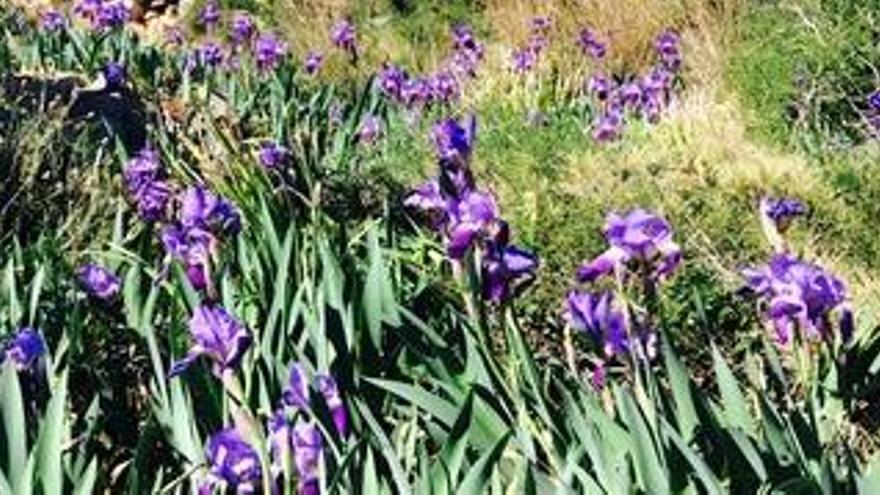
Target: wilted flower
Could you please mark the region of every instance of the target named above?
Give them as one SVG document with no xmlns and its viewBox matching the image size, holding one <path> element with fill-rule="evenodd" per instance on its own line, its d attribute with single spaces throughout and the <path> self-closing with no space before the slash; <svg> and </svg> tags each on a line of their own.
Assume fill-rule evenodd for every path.
<svg viewBox="0 0 880 495">
<path fill-rule="evenodd" d="M 266 33 L 259 36 L 256 41 L 254 47 L 254 56 L 258 68 L 264 71 L 275 70 L 287 52 L 287 46 L 273 34 Z"/>
<path fill-rule="evenodd" d="M 210 0 L 203 7 L 199 12 L 198 19 L 199 24 L 208 29 L 215 27 L 220 22 L 221 13 L 218 5 L 216 1 Z"/>
<path fill-rule="evenodd" d="M 335 46 L 349 53 L 353 61 L 357 59 L 357 47 L 355 27 L 349 19 L 342 19 L 334 25 L 331 31 L 331 40 Z"/>
<path fill-rule="evenodd" d="M 116 89 L 121 87 L 124 83 L 126 79 L 126 71 L 125 66 L 117 62 L 109 62 L 103 67 L 101 72 L 108 89 Z"/>
<path fill-rule="evenodd" d="M 602 351 L 606 357 L 627 353 L 629 349 L 629 322 L 626 310 L 616 300 L 611 292 L 592 292 L 570 291 L 566 298 L 566 317 L 570 326 L 575 329 L 585 332 Z"/>
<path fill-rule="evenodd" d="M 236 44 L 243 44 L 248 42 L 253 38 L 256 33 L 256 26 L 252 17 L 248 14 L 240 11 L 233 16 L 231 23 L 230 31 L 232 42 Z"/>
<path fill-rule="evenodd" d="M 304 68 L 307 74 L 312 75 L 318 72 L 321 67 L 323 63 L 324 59 L 323 55 L 321 53 L 314 51 L 310 51 L 307 55 L 304 62 Z"/>
<path fill-rule="evenodd" d="M 382 132 L 382 124 L 378 117 L 371 115 L 367 115 L 362 121 L 357 134 L 358 142 L 369 145 L 373 144 L 380 136 Z"/>
<path fill-rule="evenodd" d="M 2 347 L 2 354 L 0 354 L 0 364 L 4 363 L 8 360 L 19 371 L 32 368 L 39 358 L 45 354 L 47 350 L 45 341 L 39 331 L 35 329 L 26 327 L 18 330 Z"/>
<path fill-rule="evenodd" d="M 120 278 L 105 268 L 95 264 L 86 264 L 79 268 L 78 273 L 79 280 L 82 286 L 88 291 L 90 295 L 99 299 L 106 300 L 113 298 L 118 294 L 121 284 Z"/>
<path fill-rule="evenodd" d="M 282 404 L 294 407 L 298 409 L 305 409 L 309 407 L 310 398 L 308 385 L 308 381 L 304 367 L 300 363 L 295 363 L 290 366 L 289 380 L 288 385 L 282 390 Z"/>
<path fill-rule="evenodd" d="M 596 258 L 583 264 L 578 270 L 577 277 L 581 282 L 591 282 L 601 277 L 612 273 L 632 263 L 637 273 L 643 273 L 654 279 L 664 278 L 672 274 L 681 262 L 681 249 L 672 239 L 672 229 L 666 220 L 656 214 L 637 208 L 624 215 L 612 214 L 608 216 L 604 229 L 606 239 L 610 246 L 605 252 Z"/>
<path fill-rule="evenodd" d="M 189 330 L 194 341 L 194 345 L 185 357 L 172 365 L 170 373 L 173 376 L 182 372 L 199 357 L 204 355 L 210 358 L 214 363 L 214 373 L 219 376 L 238 367 L 245 353 L 252 343 L 252 336 L 248 330 L 222 307 L 213 305 L 202 305 L 195 309 L 189 323 Z"/>
<path fill-rule="evenodd" d="M 48 8 L 40 13 L 40 24 L 42 29 L 47 32 L 51 33 L 59 31 L 65 27 L 66 23 L 66 19 L 63 13 L 57 9 L 53 8 Z"/>
<path fill-rule="evenodd" d="M 844 342 L 850 342 L 854 329 L 852 312 L 847 302 L 847 290 L 843 282 L 817 265 L 803 261 L 788 253 L 775 254 L 769 264 L 744 270 L 747 289 L 758 297 L 763 306 L 763 317 L 773 325 L 778 343 L 784 346 L 790 342 L 796 329 L 800 330 L 804 338 L 815 340 L 827 337 L 832 329 L 832 313 L 837 312 L 839 329 Z"/>
<path fill-rule="evenodd" d="M 185 40 L 183 32 L 179 26 L 166 26 L 164 33 L 165 43 L 169 45 L 176 46 L 180 46 L 184 44 Z"/>
<path fill-rule="evenodd" d="M 584 28 L 579 32 L 577 40 L 584 54 L 594 59 L 598 60 L 605 57 L 607 48 L 605 43 L 598 39 L 593 31 L 588 28 Z"/>
<path fill-rule="evenodd" d="M 261 147 L 259 154 L 259 158 L 261 165 L 267 168 L 275 168 L 285 163 L 288 157 L 289 153 L 288 149 L 277 142 L 273 141 L 266 141 Z"/>
<path fill-rule="evenodd" d="M 326 374 L 318 374 L 315 378 L 318 389 L 324 399 L 332 418 L 338 434 L 343 437 L 348 434 L 348 416 L 338 388 L 336 380 L 330 375 Z"/>
<path fill-rule="evenodd" d="M 228 488 L 233 494 L 258 493 L 262 477 L 260 461 L 257 451 L 243 439 L 241 435 L 233 426 L 220 431 L 210 438 L 207 448 L 207 455 L 210 472 L 209 488 Z"/>
</svg>

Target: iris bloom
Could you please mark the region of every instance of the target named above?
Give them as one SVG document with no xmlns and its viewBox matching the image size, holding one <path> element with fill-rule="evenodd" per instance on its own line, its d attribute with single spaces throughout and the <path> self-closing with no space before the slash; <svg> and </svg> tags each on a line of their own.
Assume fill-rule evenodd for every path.
<svg viewBox="0 0 880 495">
<path fill-rule="evenodd" d="M 314 377 L 314 382 L 330 413 L 339 436 L 347 436 L 349 428 L 348 423 L 348 416 L 336 381 L 330 374 L 319 374 Z M 302 365 L 295 363 L 290 368 L 289 382 L 282 392 L 282 405 L 291 407 L 297 410 L 304 410 L 310 408 L 310 392 L 306 370 Z"/>
<path fill-rule="evenodd" d="M 663 64 L 667 69 L 676 70 L 680 67 L 682 59 L 680 49 L 680 38 L 677 32 L 668 28 L 658 36 L 655 41 L 655 49 Z"/>
<path fill-rule="evenodd" d="M 198 60 L 201 65 L 207 67 L 217 67 L 221 65 L 225 58 L 224 52 L 222 46 L 216 42 L 212 41 L 205 41 L 198 49 Z"/>
<path fill-rule="evenodd" d="M 603 276 L 617 272 L 621 269 L 630 266 L 638 271 L 643 270 L 654 280 L 669 277 L 677 268 L 681 261 L 681 249 L 672 239 L 672 229 L 666 220 L 659 216 L 643 209 L 637 208 L 623 215 L 614 213 L 608 216 L 604 229 L 605 237 L 610 247 L 596 258 L 581 265 L 577 273 L 578 280 L 582 282 L 592 282 Z"/>
<path fill-rule="evenodd" d="M 57 32 L 64 28 L 66 24 L 66 19 L 63 13 L 57 9 L 53 8 L 48 8 L 40 13 L 40 23 L 41 27 L 45 32 L 52 33 Z"/>
<path fill-rule="evenodd" d="M 570 326 L 575 329 L 584 332 L 602 349 L 605 356 L 609 358 L 629 351 L 629 323 L 627 312 L 616 300 L 613 294 L 609 292 L 592 292 L 570 291 L 566 298 L 566 317 Z"/>
<path fill-rule="evenodd" d="M 789 198 L 776 198 L 764 197 L 760 203 L 760 210 L 762 217 L 768 221 L 773 223 L 780 232 L 785 231 L 794 217 L 805 215 L 807 211 L 805 205 L 797 199 Z"/>
<path fill-rule="evenodd" d="M 186 369 L 199 357 L 204 355 L 210 358 L 214 364 L 213 370 L 216 376 L 222 376 L 238 367 L 245 353 L 252 343 L 251 333 L 237 320 L 222 307 L 213 305 L 202 305 L 195 309 L 189 323 L 189 330 L 194 342 L 193 346 L 185 357 L 172 365 L 170 375 L 174 376 L 180 374 Z"/>
<path fill-rule="evenodd" d="M 312 423 L 301 421 L 294 427 L 293 436 L 293 443 L 294 461 L 298 478 L 298 494 L 303 495 L 319 495 L 319 490 L 318 478 L 320 466 L 320 461 L 323 449 L 323 441 L 319 429 Z"/>
<path fill-rule="evenodd" d="M 102 68 L 102 75 L 108 89 L 116 89 L 121 87 L 124 83 L 126 79 L 126 70 L 124 66 L 117 62 L 110 62 Z"/>
<path fill-rule="evenodd" d="M 270 71 L 276 69 L 284 57 L 287 53 L 287 46 L 273 34 L 266 33 L 259 36 L 254 45 L 254 57 L 258 68 L 262 71 Z"/>
<path fill-rule="evenodd" d="M 324 58 L 322 54 L 315 51 L 311 51 L 306 56 L 304 64 L 304 68 L 307 74 L 312 75 L 318 72 L 323 64 Z"/>
<path fill-rule="evenodd" d="M 139 215 L 144 221 L 151 222 L 159 221 L 165 217 L 168 204 L 172 195 L 171 185 L 164 181 L 158 153 L 149 147 L 142 150 L 129 160 L 123 173 L 125 184 L 129 197 L 135 204 Z"/>
<path fill-rule="evenodd" d="M 221 14 L 217 1 L 209 0 L 200 11 L 198 17 L 199 24 L 200 24 L 207 29 L 211 29 L 219 23 Z"/>
<path fill-rule="evenodd" d="M 203 186 L 197 185 L 187 189 L 182 195 L 179 216 L 180 224 L 186 228 L 198 227 L 213 232 L 233 235 L 239 233 L 241 226 L 240 217 L 234 205 L 229 201 L 214 194 Z"/>
<path fill-rule="evenodd" d="M 847 289 L 843 282 L 817 265 L 803 261 L 788 253 L 780 253 L 773 256 L 768 264 L 744 270 L 743 274 L 746 280 L 746 288 L 756 296 L 764 308 L 763 316 L 774 328 L 777 341 L 781 346 L 791 342 L 797 329 L 805 338 L 813 340 L 824 338 L 830 334 L 835 313 L 840 333 L 845 343 L 850 341 L 854 330 L 853 316 L 847 300 Z"/>
<path fill-rule="evenodd" d="M 584 28 L 579 32 L 577 40 L 584 54 L 596 60 L 599 60 L 605 57 L 607 49 L 606 43 L 599 40 L 593 31 L 588 28 Z"/>
<path fill-rule="evenodd" d="M 210 493 L 212 489 L 217 487 L 229 489 L 231 493 L 242 494 L 258 493 L 261 482 L 261 468 L 259 456 L 256 450 L 242 438 L 241 434 L 234 428 L 228 428 L 220 431 L 211 437 L 208 443 L 206 455 L 208 459 L 210 481 L 203 487 L 204 493 Z"/>
<path fill-rule="evenodd" d="M 357 59 L 357 54 L 358 50 L 357 45 L 355 28 L 349 19 L 342 19 L 334 25 L 331 31 L 331 40 L 334 46 L 348 52 L 353 62 Z"/>
<path fill-rule="evenodd" d="M 110 299 L 116 296 L 119 292 L 121 284 L 120 278 L 110 271 L 105 268 L 95 264 L 85 264 L 77 270 L 80 282 L 90 295 L 99 299 L 106 300 Z"/>
<path fill-rule="evenodd" d="M 251 41 L 251 39 L 256 35 L 256 26 L 252 17 L 246 13 L 240 12 L 241 13 L 236 13 L 232 20 L 230 29 L 232 42 L 236 44 L 244 44 Z"/>
<path fill-rule="evenodd" d="M 46 343 L 38 330 L 26 327 L 19 330 L 3 345 L 0 355 L 0 364 L 5 363 L 7 361 L 11 362 L 13 367 L 19 371 L 31 369 L 36 363 L 47 351 Z"/>
<path fill-rule="evenodd" d="M 407 74 L 397 66 L 392 64 L 386 64 L 380 72 L 378 78 L 378 82 L 379 88 L 385 96 L 395 101 L 401 100 L 401 91 L 405 81 L 407 80 Z"/>
<path fill-rule="evenodd" d="M 358 142 L 368 145 L 372 145 L 382 134 L 382 124 L 378 117 L 371 115 L 367 115 L 362 121 L 357 134 Z"/>
<path fill-rule="evenodd" d="M 261 165 L 269 169 L 276 168 L 284 164 L 288 157 L 289 153 L 287 148 L 274 141 L 266 141 L 261 147 L 259 153 L 259 160 Z"/>
<path fill-rule="evenodd" d="M 603 101 L 607 100 L 611 94 L 611 93 L 614 88 L 612 81 L 603 75 L 599 74 L 594 74 L 588 81 L 588 91 L 595 96 L 598 100 Z"/>
<path fill-rule="evenodd" d="M 534 253 L 515 246 L 499 245 L 490 244 L 486 251 L 486 255 L 482 261 L 482 275 L 483 297 L 488 300 L 495 302 L 501 302 L 515 295 L 528 283 L 532 281 L 538 266 L 538 258 Z"/>
</svg>

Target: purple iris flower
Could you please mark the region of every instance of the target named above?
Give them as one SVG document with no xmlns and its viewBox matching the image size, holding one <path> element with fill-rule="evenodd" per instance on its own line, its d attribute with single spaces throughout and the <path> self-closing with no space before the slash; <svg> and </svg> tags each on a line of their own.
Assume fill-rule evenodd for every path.
<svg viewBox="0 0 880 495">
<path fill-rule="evenodd" d="M 613 82 L 606 76 L 600 74 L 596 74 L 591 76 L 588 82 L 588 91 L 595 96 L 598 100 L 603 101 L 607 100 L 614 88 Z"/>
<path fill-rule="evenodd" d="M 792 198 L 774 198 L 766 197 L 761 199 L 760 204 L 760 210 L 762 217 L 773 224 L 778 231 L 783 232 L 788 228 L 792 219 L 796 217 L 805 215 L 807 212 L 805 205 L 799 200 Z"/>
<path fill-rule="evenodd" d="M 73 6 L 73 12 L 77 15 L 88 21 L 94 25 L 97 19 L 98 13 L 103 3 L 103 0 L 80 0 Z"/>
<path fill-rule="evenodd" d="M 199 357 L 204 355 L 210 358 L 214 363 L 214 374 L 220 376 L 238 367 L 245 353 L 252 343 L 252 337 L 249 331 L 237 320 L 224 309 L 219 306 L 202 305 L 195 309 L 189 323 L 189 329 L 195 344 L 187 355 L 181 360 L 172 365 L 170 375 L 175 377 L 187 368 Z"/>
<path fill-rule="evenodd" d="M 535 16 L 530 21 L 530 27 L 532 32 L 536 34 L 545 34 L 549 31 L 552 26 L 552 20 L 547 16 Z"/>
<path fill-rule="evenodd" d="M 93 21 L 93 28 L 105 30 L 122 27 L 130 18 L 130 9 L 120 0 L 117 1 L 107 2 L 101 4 Z"/>
<path fill-rule="evenodd" d="M 598 39 L 593 31 L 588 28 L 584 28 L 579 32 L 577 40 L 584 54 L 596 60 L 604 58 L 607 50 L 607 45 Z"/>
<path fill-rule="evenodd" d="M 235 14 L 231 22 L 230 32 L 231 38 L 233 43 L 239 45 L 250 42 L 256 33 L 256 26 L 252 17 L 248 13 L 240 12 Z"/>
<path fill-rule="evenodd" d="M 358 142 L 368 145 L 373 145 L 382 133 L 382 122 L 374 115 L 367 115 L 361 123 L 357 134 Z"/>
<path fill-rule="evenodd" d="M 578 280 L 582 282 L 592 282 L 603 276 L 613 273 L 631 263 L 638 264 L 634 268 L 643 270 L 653 279 L 662 279 L 671 275 L 680 264 L 682 257 L 680 248 L 672 239 L 672 229 L 666 220 L 656 214 L 637 208 L 624 215 L 612 214 L 607 218 L 604 230 L 606 239 L 610 246 L 606 251 L 596 258 L 581 265 L 577 273 Z"/>
<path fill-rule="evenodd" d="M 48 8 L 40 13 L 40 23 L 41 27 L 45 32 L 52 33 L 58 32 L 66 26 L 67 21 L 63 13 L 57 9 L 53 8 Z"/>
<path fill-rule="evenodd" d="M 289 155 L 289 150 L 277 142 L 273 141 L 266 141 L 261 147 L 259 154 L 259 158 L 261 165 L 269 169 L 277 168 L 285 163 Z"/>
<path fill-rule="evenodd" d="M 179 216 L 180 223 L 185 228 L 191 228 L 196 227 L 216 233 L 235 235 L 240 231 L 241 225 L 240 217 L 234 205 L 224 198 L 217 196 L 200 184 L 187 189 L 182 195 Z"/>
<path fill-rule="evenodd" d="M 483 58 L 484 52 L 484 47 L 476 38 L 471 28 L 465 25 L 457 25 L 452 28 L 452 34 L 453 53 L 450 68 L 458 74 L 462 76 L 473 77 L 480 62 Z"/>
<path fill-rule="evenodd" d="M 212 29 L 219 23 L 221 15 L 219 7 L 216 1 L 210 0 L 203 7 L 200 11 L 198 17 L 198 21 L 200 25 L 207 29 Z"/>
<path fill-rule="evenodd" d="M 460 93 L 459 83 L 454 74 L 447 70 L 441 70 L 430 78 L 430 83 L 432 98 L 435 102 L 449 103 L 457 99 Z"/>
<path fill-rule="evenodd" d="M 312 75 L 316 74 L 320 69 L 323 64 L 324 58 L 322 54 L 315 51 L 310 51 L 307 55 L 304 62 L 304 68 L 307 74 Z"/>
<path fill-rule="evenodd" d="M 404 105 L 410 108 L 429 104 L 432 97 L 431 85 L 422 78 L 412 77 L 405 80 L 401 88 L 401 99 Z"/>
<path fill-rule="evenodd" d="M 570 291 L 566 298 L 566 316 L 571 327 L 584 332 L 591 338 L 596 345 L 601 347 L 606 357 L 610 357 L 628 352 L 629 348 L 629 324 L 626 311 L 616 301 L 612 293 L 606 291 L 597 293 L 574 291 Z"/>
<path fill-rule="evenodd" d="M 408 77 L 404 71 L 395 65 L 391 64 L 385 64 L 378 77 L 378 84 L 381 91 L 385 96 L 395 101 L 400 100 L 403 86 Z"/>
<path fill-rule="evenodd" d="M 198 60 L 200 64 L 206 67 L 217 67 L 221 65 L 225 58 L 224 52 L 222 47 L 219 43 L 212 41 L 205 41 L 198 49 Z"/>
<path fill-rule="evenodd" d="M 485 257 L 482 262 L 482 274 L 483 298 L 497 303 L 506 300 L 515 295 L 529 282 L 534 279 L 534 274 L 538 267 L 538 258 L 534 253 L 515 246 L 493 246 L 488 249 Z"/>
<path fill-rule="evenodd" d="M 325 374 L 320 374 L 315 377 L 317 387 L 323 398 L 331 414 L 337 433 L 343 437 L 347 436 L 349 431 L 348 422 L 348 416 L 338 388 L 337 382 L 331 375 Z"/>
<path fill-rule="evenodd" d="M 154 222 L 164 218 L 172 194 L 172 190 L 169 184 L 163 180 L 163 176 L 157 152 L 151 148 L 145 148 L 129 160 L 124 171 L 125 185 L 129 196 L 136 206 L 139 215 L 144 221 Z"/>
<path fill-rule="evenodd" d="M 254 56 L 258 68 L 262 71 L 270 71 L 276 69 L 287 53 L 287 46 L 273 34 L 266 33 L 259 36 L 256 41 L 254 47 Z"/>
<path fill-rule="evenodd" d="M 246 493 L 258 493 L 262 478 L 260 459 L 256 450 L 242 438 L 241 434 L 233 426 L 220 431 L 210 438 L 207 448 L 207 455 L 211 479 L 207 488 L 229 489 L 231 493 L 245 494 Z"/>
<path fill-rule="evenodd" d="M 172 224 L 166 226 L 161 233 L 161 241 L 166 252 L 172 257 L 184 264 L 187 277 L 193 287 L 200 291 L 208 286 L 208 268 L 211 260 L 217 249 L 218 241 L 211 232 L 197 227 L 185 228 Z"/>
<path fill-rule="evenodd" d="M 108 89 L 119 89 L 125 83 L 127 73 L 126 72 L 125 66 L 117 62 L 108 62 L 102 69 L 102 74 Z"/>
<path fill-rule="evenodd" d="M 659 34 L 655 41 L 655 49 L 663 64 L 668 70 L 677 70 L 681 64 L 680 41 L 680 36 L 674 30 L 668 29 Z"/>
<path fill-rule="evenodd" d="M 463 121 L 463 125 L 453 119 L 444 119 L 433 126 L 431 135 L 437 157 L 442 166 L 460 168 L 469 166 L 476 134 L 476 119 L 471 115 Z"/>
<path fill-rule="evenodd" d="M 637 83 L 631 82 L 621 86 L 619 93 L 620 99 L 625 107 L 633 109 L 638 108 L 642 100 L 642 87 Z"/>
<path fill-rule="evenodd" d="M 514 72 L 522 74 L 531 71 L 534 67 L 537 61 L 537 56 L 534 50 L 529 47 L 515 51 L 512 57 L 512 68 Z"/>
<path fill-rule="evenodd" d="M 95 264 L 86 264 L 79 268 L 77 273 L 81 284 L 91 296 L 103 300 L 107 300 L 116 296 L 119 292 L 121 284 L 120 278 L 110 271 L 105 268 Z"/>
<path fill-rule="evenodd" d="M 36 363 L 47 351 L 46 344 L 40 332 L 32 328 L 26 327 L 18 330 L 3 346 L 0 355 L 0 364 L 7 361 L 11 362 L 14 368 L 19 371 L 31 369 Z"/>
<path fill-rule="evenodd" d="M 352 61 L 356 61 L 358 52 L 355 27 L 349 19 L 342 19 L 334 25 L 331 31 L 331 40 L 334 46 L 347 52 L 350 56 Z"/>
<path fill-rule="evenodd" d="M 877 112 L 880 112 L 880 90 L 876 90 L 867 96 L 867 102 L 870 110 Z"/>
<path fill-rule="evenodd" d="M 793 339 L 796 329 L 800 331 L 805 338 L 816 340 L 826 336 L 832 331 L 832 314 L 836 312 L 838 316 L 838 326 L 845 343 L 850 340 L 854 331 L 853 316 L 847 300 L 847 289 L 843 282 L 817 265 L 803 261 L 788 253 L 780 253 L 773 256 L 769 264 L 744 270 L 743 274 L 746 280 L 746 288 L 757 296 L 764 309 L 763 314 L 765 319 L 773 325 L 778 343 L 785 346 Z"/>
<path fill-rule="evenodd" d="M 298 494 L 303 495 L 319 495 L 319 486 L 318 481 L 323 444 L 321 434 L 317 426 L 311 423 L 301 421 L 295 425 L 293 432 L 293 445 L 294 459 L 298 480 Z"/>
<path fill-rule="evenodd" d="M 598 122 L 593 131 L 592 135 L 595 141 L 602 143 L 611 141 L 617 139 L 621 134 L 623 126 L 623 122 L 619 113 L 614 111 L 609 111 L 600 117 Z"/>
<path fill-rule="evenodd" d="M 477 191 L 470 191 L 459 201 L 448 206 L 448 212 L 450 219 L 447 235 L 447 254 L 454 259 L 462 259 L 482 234 L 486 234 L 489 228 L 499 220 L 498 208 L 494 196 L 489 193 Z"/>
</svg>

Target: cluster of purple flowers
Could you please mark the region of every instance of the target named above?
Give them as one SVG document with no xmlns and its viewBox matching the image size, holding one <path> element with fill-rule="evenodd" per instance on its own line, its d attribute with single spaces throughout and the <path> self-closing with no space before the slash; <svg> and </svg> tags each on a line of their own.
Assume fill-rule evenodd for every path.
<svg viewBox="0 0 880 495">
<path fill-rule="evenodd" d="M 298 363 L 291 366 L 289 382 L 283 391 L 280 405 L 267 422 L 271 460 L 271 476 L 277 482 L 286 473 L 295 473 L 298 481 L 297 492 L 302 495 L 317 495 L 320 489 L 318 481 L 321 458 L 324 446 L 324 438 L 315 421 L 309 419 L 313 401 L 305 369 Z M 201 488 L 208 490 L 224 486 L 236 493 L 256 492 L 263 474 L 256 449 L 245 440 L 235 427 L 224 429 L 212 436 L 208 443 L 207 452 L 210 468 L 210 475 L 207 483 Z M 348 433 L 348 416 L 336 380 L 329 374 L 317 374 L 313 380 L 317 392 L 330 414 L 337 434 L 344 438 Z"/>
<path fill-rule="evenodd" d="M 581 283 L 594 283 L 606 276 L 612 275 L 622 282 L 632 277 L 642 283 L 646 291 L 652 292 L 656 283 L 666 279 L 676 271 L 682 260 L 681 250 L 672 238 L 672 230 L 668 222 L 657 214 L 638 208 L 623 215 L 613 214 L 608 216 L 604 229 L 605 238 L 609 245 L 605 252 L 581 265 L 576 274 L 577 281 Z M 640 352 L 650 360 L 656 351 L 656 337 L 654 329 L 644 322 L 634 323 L 625 304 L 613 293 L 607 290 L 591 291 L 572 290 L 568 293 L 565 303 L 566 315 L 569 325 L 574 329 L 585 332 L 602 352 L 602 357 L 597 359 L 594 371 L 594 382 L 600 387 L 605 373 L 605 362 L 617 356 L 631 352 L 634 343 L 639 342 Z"/>
<path fill-rule="evenodd" d="M 523 74 L 529 72 L 534 68 L 543 52 L 549 45 L 549 40 L 548 35 L 553 23 L 549 17 L 541 16 L 530 19 L 530 34 L 528 40 L 524 46 L 514 51 L 512 58 L 512 70 L 517 73 Z"/>
<path fill-rule="evenodd" d="M 798 329 L 803 340 L 822 340 L 830 338 L 833 326 L 832 321 L 836 320 L 843 342 L 850 342 L 854 331 L 854 318 L 848 303 L 846 286 L 842 281 L 819 266 L 799 259 L 790 253 L 776 253 L 768 264 L 744 270 L 747 289 L 757 297 L 765 320 L 772 325 L 778 344 L 785 346 L 792 342 Z"/>
<path fill-rule="evenodd" d="M 452 29 L 453 53 L 431 74 L 420 76 L 412 76 L 398 66 L 386 63 L 377 76 L 379 90 L 389 99 L 410 109 L 424 108 L 436 104 L 447 104 L 455 100 L 460 96 L 462 82 L 467 78 L 473 77 L 483 56 L 483 45 L 476 40 L 471 29 L 461 24 Z"/>
<path fill-rule="evenodd" d="M 849 342 L 854 331 L 854 318 L 848 302 L 846 286 L 842 281 L 819 266 L 802 260 L 788 252 L 787 247 L 778 240 L 788 227 L 793 218 L 806 214 L 807 210 L 803 203 L 793 198 L 762 198 L 759 209 L 762 223 L 777 251 L 767 264 L 743 270 L 746 291 L 755 296 L 762 309 L 761 313 L 765 321 L 773 327 L 777 342 L 784 346 L 792 342 L 797 330 L 804 340 L 830 339 L 833 325 L 835 319 L 844 343 Z"/>
<path fill-rule="evenodd" d="M 40 332 L 33 328 L 26 327 L 20 329 L 7 340 L 0 348 L 0 365 L 9 362 L 17 370 L 22 371 L 32 369 L 41 357 L 46 353 L 47 349 L 46 344 Z"/>
<path fill-rule="evenodd" d="M 649 122 L 654 123 L 658 121 L 663 110 L 668 107 L 672 96 L 673 85 L 682 61 L 679 36 L 673 30 L 666 30 L 657 37 L 655 48 L 659 61 L 644 77 L 635 77 L 616 79 L 605 75 L 600 72 L 592 75 L 587 84 L 588 91 L 595 100 L 600 111 L 592 133 L 594 139 L 599 142 L 607 142 L 615 139 L 621 135 L 627 118 L 631 116 L 644 119 Z M 589 30 L 581 35 L 581 45 L 589 56 L 595 59 L 601 59 L 605 53 L 605 45 L 598 41 Z"/>
<path fill-rule="evenodd" d="M 420 209 L 430 217 L 433 228 L 444 236 L 448 256 L 455 261 L 461 260 L 471 252 L 477 252 L 479 256 L 483 295 L 488 300 L 500 302 L 515 294 L 523 284 L 532 280 L 538 264 L 537 258 L 534 254 L 510 244 L 510 231 L 508 225 L 500 216 L 494 196 L 490 193 L 477 189 L 470 166 L 470 162 L 476 130 L 475 119 L 471 115 L 464 126 L 449 118 L 435 125 L 432 133 L 440 169 L 439 177 L 428 181 L 416 188 L 405 200 L 405 205 Z"/>
<path fill-rule="evenodd" d="M 79 0 L 74 7 L 74 13 L 89 22 L 93 29 L 97 31 L 102 31 L 121 27 L 129 21 L 131 14 L 129 9 L 126 5 L 123 0 Z"/>
</svg>

